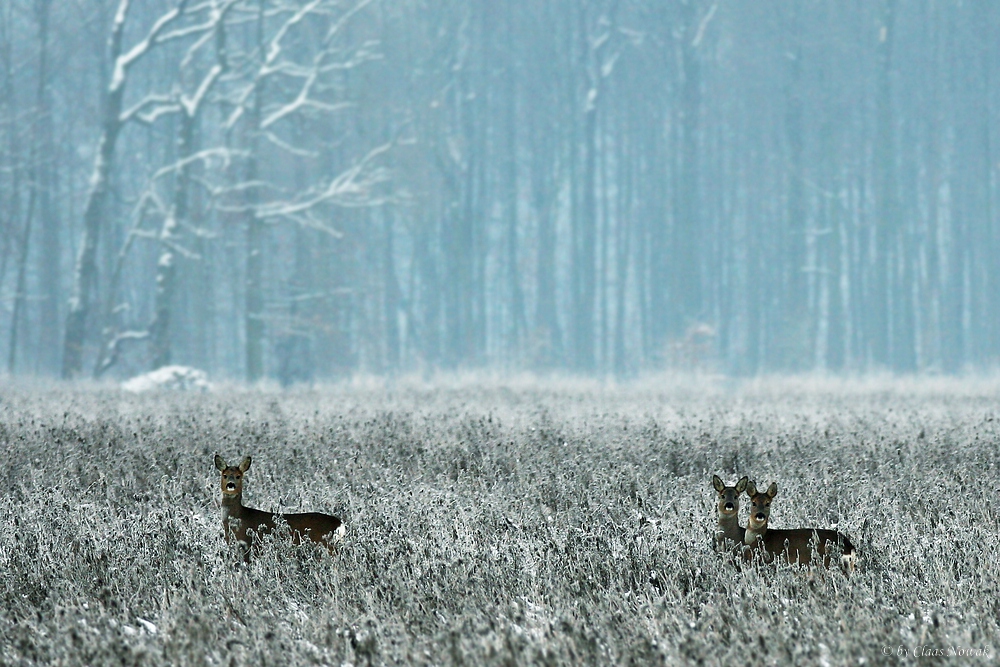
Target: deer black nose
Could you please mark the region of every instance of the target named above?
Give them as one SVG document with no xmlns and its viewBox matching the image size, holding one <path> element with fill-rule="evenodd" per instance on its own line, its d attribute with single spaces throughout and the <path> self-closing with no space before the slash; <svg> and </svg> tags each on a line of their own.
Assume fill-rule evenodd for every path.
<svg viewBox="0 0 1000 667">
<path fill-rule="evenodd" d="M 227 490 L 231 490 L 235 489 L 235 483 L 231 482 L 230 481 L 227 485 Z"/>
<path fill-rule="evenodd" d="M 725 505 L 725 509 L 728 511 L 732 511 L 734 508 L 734 507 L 733 503 L 726 503 Z"/>
<path fill-rule="evenodd" d="M 762 513 L 757 513 L 756 518 L 758 521 L 762 521 L 765 519 L 765 515 Z"/>
</svg>

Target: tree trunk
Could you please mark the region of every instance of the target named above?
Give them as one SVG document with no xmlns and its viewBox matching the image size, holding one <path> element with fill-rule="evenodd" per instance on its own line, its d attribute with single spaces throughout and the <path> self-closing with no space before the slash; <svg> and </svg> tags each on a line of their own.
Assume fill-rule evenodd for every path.
<svg viewBox="0 0 1000 667">
<path fill-rule="evenodd" d="M 508 312 L 506 338 L 508 363 L 519 355 L 523 332 L 526 328 L 526 317 L 519 268 L 518 209 L 518 178 L 517 113 L 515 79 L 516 72 L 512 63 L 515 50 L 514 40 L 513 11 L 509 7 L 505 13 L 506 21 L 506 57 L 508 65 L 501 74 L 503 78 L 504 104 L 503 110 L 506 148 L 502 176 L 504 218 L 505 222 Z"/>
<path fill-rule="evenodd" d="M 581 68 L 584 73 L 584 87 L 582 135 L 578 139 L 583 155 L 583 168 L 580 185 L 580 214 L 577 222 L 576 243 L 574 257 L 574 273 L 577 278 L 573 307 L 574 360 L 576 369 L 583 372 L 592 372 L 595 368 L 595 322 L 596 282 L 597 193 L 596 144 L 598 104 L 600 97 L 600 64 L 594 66 L 597 72 L 590 72 L 592 58 L 600 57 L 591 49 L 585 9 L 580 10 Z"/>
<path fill-rule="evenodd" d="M 783 277 L 785 300 L 782 316 L 784 335 L 782 360 L 787 370 L 800 371 L 808 367 L 808 353 L 811 329 L 815 328 L 815 322 L 809 322 L 807 305 L 811 292 L 809 285 L 816 275 L 807 255 L 807 246 L 816 240 L 810 237 L 804 193 L 804 127 L 802 89 L 802 65 L 803 53 L 801 39 L 800 5 L 795 4 L 789 9 L 792 13 L 789 29 L 792 42 L 789 51 L 789 69 L 785 86 L 785 133 L 789 164 L 786 181 L 788 190 L 786 228 L 784 238 L 782 264 L 787 268 Z"/>
<path fill-rule="evenodd" d="M 25 302 L 26 280 L 26 270 L 34 215 L 35 203 L 37 193 L 33 188 L 29 201 L 26 220 L 22 232 L 20 243 L 15 297 L 11 321 L 11 328 L 8 352 L 8 372 L 13 374 L 15 370 L 17 353 L 19 328 L 21 315 Z"/>
<path fill-rule="evenodd" d="M 64 336 L 62 376 L 65 380 L 78 376 L 82 369 L 84 341 L 97 277 L 96 254 L 101 224 L 106 215 L 109 176 L 114 157 L 115 147 L 121 128 L 121 114 L 127 74 L 116 66 L 122 50 L 122 39 L 130 0 L 121 0 L 109 42 L 111 62 L 116 64 L 103 108 L 102 131 L 91 178 L 91 186 L 84 209 L 83 222 L 84 230 L 75 267 Z"/>
<path fill-rule="evenodd" d="M 697 3 L 690 1 L 682 4 L 683 40 L 679 48 L 681 73 L 677 126 L 677 154 L 679 158 L 677 185 L 674 195 L 675 207 L 672 248 L 673 252 L 671 291 L 672 315 L 668 327 L 674 337 L 682 335 L 685 328 L 701 317 L 702 303 L 702 285 L 699 263 L 701 217 L 699 211 L 699 168 L 698 136 L 701 108 L 701 75 L 700 58 L 695 40 L 695 32 L 698 28 Z"/>
<path fill-rule="evenodd" d="M 617 168 L 617 185 L 615 241 L 615 291 L 613 359 L 613 368 L 616 376 L 623 377 L 627 372 L 627 366 L 625 332 L 626 297 L 628 293 L 628 282 L 631 241 L 632 206 L 635 151 L 631 140 L 634 129 L 626 122 L 626 127 L 620 127 L 621 137 L 616 143 L 615 163 Z M 627 119 L 630 112 L 627 108 L 622 114 Z"/>
<path fill-rule="evenodd" d="M 256 83 L 253 106 L 251 110 L 248 129 L 250 146 L 245 181 L 254 184 L 247 192 L 245 279 L 245 318 L 244 322 L 246 342 L 245 357 L 245 369 L 247 382 L 255 382 L 263 376 L 263 341 L 264 335 L 262 282 L 263 278 L 263 247 L 264 223 L 259 219 L 256 208 L 260 200 L 255 186 L 259 178 L 259 163 L 260 139 L 263 101 L 265 93 L 264 80 Z M 260 0 L 257 21 L 257 40 L 258 57 L 264 58 L 265 1 Z"/>
<path fill-rule="evenodd" d="M 254 382 L 263 376 L 263 336 L 264 332 L 263 313 L 262 274 L 262 243 L 264 231 L 264 225 L 255 214 L 249 212 L 246 223 L 246 276 L 245 287 L 246 291 L 245 314 L 246 348 L 246 376 L 248 382 Z"/>
<path fill-rule="evenodd" d="M 33 230 L 36 209 L 44 208 L 43 215 L 49 216 L 47 180 L 43 178 L 42 162 L 50 160 L 50 154 L 39 155 L 46 129 L 49 109 L 47 104 L 46 85 L 48 77 L 48 25 L 51 0 L 38 0 L 35 5 L 39 45 L 35 116 L 29 161 L 30 177 L 30 194 L 25 222 L 21 237 L 15 297 L 11 321 L 11 329 L 8 353 L 8 372 L 13 374 L 16 367 L 19 330 L 26 303 L 26 277 L 31 235 Z M 44 329 L 40 332 L 44 337 L 47 333 Z"/>
<path fill-rule="evenodd" d="M 894 239 L 896 230 L 896 190 L 894 161 L 890 76 L 892 64 L 892 48 L 894 33 L 894 21 L 896 0 L 884 0 L 876 54 L 878 65 L 876 80 L 876 131 L 874 151 L 875 241 L 873 256 L 873 282 L 869 308 L 870 326 L 868 337 L 871 347 L 872 360 L 877 366 L 885 368 L 892 366 L 890 332 L 890 292 L 893 288 L 890 270 L 891 244 Z"/>
<path fill-rule="evenodd" d="M 41 225 L 40 249 L 41 253 L 41 266 L 40 277 L 41 297 L 39 319 L 39 367 L 46 373 L 58 373 L 59 345 L 59 313 L 61 282 L 61 255 L 60 226 L 52 205 L 54 151 L 52 112 L 48 91 L 49 70 L 48 65 L 50 0 L 40 0 L 34 5 L 38 19 L 40 46 L 39 59 L 38 118 L 39 136 L 37 140 L 42 158 L 38 165 L 38 218 Z"/>
<path fill-rule="evenodd" d="M 180 0 L 174 10 L 161 18 L 144 41 L 125 57 L 122 53 L 122 39 L 131 0 L 120 0 L 109 41 L 109 57 L 113 64 L 112 75 L 104 102 L 101 122 L 102 130 L 91 178 L 91 184 L 84 210 L 83 221 L 84 230 L 73 274 L 73 281 L 64 337 L 62 375 L 64 379 L 76 377 L 82 371 L 83 351 L 90 311 L 97 280 L 96 255 L 101 225 L 106 217 L 110 173 L 114 158 L 115 146 L 123 124 L 121 117 L 129 67 L 155 43 L 156 36 L 168 27 L 170 23 L 185 11 L 187 0 Z"/>
<path fill-rule="evenodd" d="M 531 187 L 532 205 L 536 216 L 538 246 L 535 265 L 536 282 L 535 337 L 538 348 L 533 361 L 545 369 L 556 364 L 562 359 L 562 337 L 559 324 L 556 296 L 556 247 L 557 243 L 554 210 L 556 195 L 556 133 L 546 118 L 540 118 L 534 113 L 531 118 L 532 141 L 531 152 Z"/>
<path fill-rule="evenodd" d="M 189 214 L 189 187 L 191 166 L 188 162 L 194 151 L 194 127 L 198 110 L 183 110 L 180 119 L 177 160 L 180 166 L 175 177 L 173 202 L 162 226 L 159 239 L 161 247 L 157 265 L 153 320 L 148 328 L 151 347 L 151 370 L 171 364 L 172 359 L 172 322 L 177 286 L 177 252 L 180 242 L 180 231 Z"/>
</svg>

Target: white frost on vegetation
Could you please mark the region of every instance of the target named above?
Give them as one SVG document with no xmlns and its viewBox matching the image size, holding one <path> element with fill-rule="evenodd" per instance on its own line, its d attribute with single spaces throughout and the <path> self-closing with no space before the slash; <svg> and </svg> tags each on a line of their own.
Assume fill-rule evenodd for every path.
<svg viewBox="0 0 1000 667">
<path fill-rule="evenodd" d="M 136 620 L 138 624 L 142 626 L 145 631 L 150 634 L 156 634 L 158 630 L 156 625 L 149 621 L 141 617 L 137 617 Z"/>
<path fill-rule="evenodd" d="M 812 665 L 881 664 L 901 646 L 981 652 L 963 664 L 986 664 L 1000 644 L 995 591 L 1000 572 L 995 472 L 1000 468 L 1000 377 L 926 378 L 753 378 L 651 376 L 616 384 L 562 377 L 484 377 L 473 374 L 352 378 L 336 384 L 280 389 L 214 382 L 211 394 L 110 392 L 86 383 L 37 386 L 0 382 L 0 444 L 0 468 L 15 500 L 0 507 L 0 592 L 8 614 L 24 623 L 0 623 L 4 664 L 85 664 L 75 656 L 102 656 L 101 662 L 223 665 L 250 661 L 332 665 L 390 663 L 736 664 L 747 661 L 739 637 L 759 635 L 762 617 L 768 619 L 768 659 Z M 762 486 L 775 480 L 780 491 L 771 512 L 775 528 L 838 527 L 859 549 L 855 573 L 773 567 L 738 568 L 711 549 L 717 498 L 710 481 L 713 473 L 731 482 L 745 474 Z M 347 518 L 347 536 L 331 556 L 270 538 L 247 564 L 223 541 L 215 451 L 231 461 L 252 454 L 247 504 L 298 511 L 331 511 Z"/>
</svg>

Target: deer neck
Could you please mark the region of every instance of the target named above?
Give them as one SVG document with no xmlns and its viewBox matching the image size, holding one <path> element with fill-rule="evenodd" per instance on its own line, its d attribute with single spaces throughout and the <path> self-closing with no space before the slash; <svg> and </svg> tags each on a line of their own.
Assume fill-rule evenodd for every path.
<svg viewBox="0 0 1000 667">
<path fill-rule="evenodd" d="M 763 539 L 767 532 L 767 525 L 754 529 L 750 527 L 749 522 L 744 536 L 744 543 L 747 545 L 753 546 L 757 544 L 758 540 Z"/>
<path fill-rule="evenodd" d="M 740 528 L 737 515 L 732 515 L 728 516 L 720 513 L 718 520 L 718 525 L 717 532 L 724 535 L 734 535 Z"/>
<path fill-rule="evenodd" d="M 234 516 L 237 517 L 241 516 L 243 512 L 242 497 L 242 493 L 231 495 L 223 494 L 221 504 L 224 517 Z"/>
</svg>

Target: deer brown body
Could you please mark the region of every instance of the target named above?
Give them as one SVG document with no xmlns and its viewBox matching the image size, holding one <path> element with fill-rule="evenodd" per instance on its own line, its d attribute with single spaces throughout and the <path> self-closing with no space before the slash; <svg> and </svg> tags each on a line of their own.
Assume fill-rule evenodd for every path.
<svg viewBox="0 0 1000 667">
<path fill-rule="evenodd" d="M 261 536 L 273 532 L 280 520 L 287 524 L 290 530 L 293 544 L 300 544 L 303 540 L 317 543 L 332 551 L 333 545 L 346 532 L 343 523 L 338 517 L 318 512 L 282 514 L 271 513 L 244 506 L 242 502 L 242 489 L 243 475 L 251 465 L 251 457 L 247 456 L 238 466 L 230 466 L 217 454 L 214 461 L 221 474 L 222 510 L 224 531 L 227 542 L 239 544 L 245 558 L 249 557 L 250 548 Z"/>
<path fill-rule="evenodd" d="M 714 547 L 716 551 L 723 551 L 735 544 L 740 545 L 744 544 L 746 530 L 739 522 L 740 495 L 744 492 L 749 479 L 744 475 L 734 486 L 726 486 L 716 474 L 713 478 L 713 486 L 718 494 L 717 510 L 718 514 L 718 524 L 714 537 Z"/>
<path fill-rule="evenodd" d="M 847 537 L 835 530 L 823 529 L 772 529 L 768 526 L 772 499 L 777 496 L 777 485 L 773 482 L 766 492 L 758 492 L 754 483 L 750 482 L 745 490 L 750 498 L 750 514 L 744 536 L 744 559 L 748 561 L 757 558 L 768 563 L 773 562 L 776 556 L 785 559 L 789 564 L 808 565 L 821 563 L 828 568 L 836 555 L 828 550 L 831 544 L 840 549 L 840 564 L 853 571 L 856 554 L 855 548 Z"/>
</svg>

